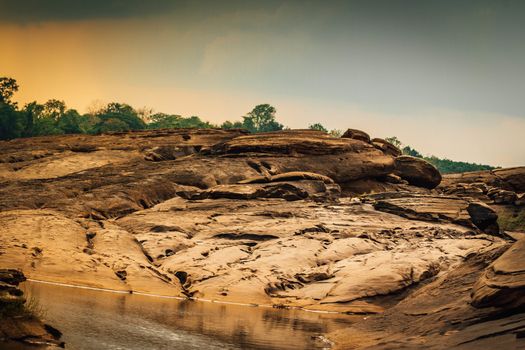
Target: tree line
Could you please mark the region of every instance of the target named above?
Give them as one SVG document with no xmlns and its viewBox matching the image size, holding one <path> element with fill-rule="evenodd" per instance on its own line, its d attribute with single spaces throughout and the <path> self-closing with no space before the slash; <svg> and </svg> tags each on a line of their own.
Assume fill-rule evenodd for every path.
<svg viewBox="0 0 525 350">
<path fill-rule="evenodd" d="M 42 104 L 35 102 L 28 103 L 20 108 L 13 98 L 19 87 L 15 79 L 6 77 L 0 77 L 0 140 L 6 140 L 22 137 L 68 134 L 95 134 L 135 130 L 171 128 L 221 128 L 225 129 L 242 128 L 254 133 L 275 131 L 287 129 L 284 125 L 278 122 L 276 118 L 276 109 L 268 104 L 261 104 L 256 106 L 238 121 L 226 121 L 219 125 L 213 124 L 202 120 L 197 116 L 184 117 L 175 114 L 155 113 L 146 109 L 138 110 L 125 103 L 112 102 L 96 108 L 92 108 L 88 113 L 80 114 L 76 109 L 68 109 L 64 101 L 52 99 Z M 404 154 L 422 158 L 433 164 L 443 173 L 452 173 L 495 169 L 491 166 L 465 162 L 454 161 L 433 156 L 425 156 L 409 146 L 405 146 L 395 137 L 386 139 L 401 149 Z M 320 123 L 309 125 L 309 129 L 324 131 L 335 137 L 341 137 L 341 130 L 329 130 Z"/>
<path fill-rule="evenodd" d="M 492 170 L 498 168 L 493 166 L 474 163 L 465 162 L 461 161 L 455 161 L 445 158 L 440 158 L 433 155 L 427 156 L 422 155 L 420 152 L 408 145 L 404 145 L 398 138 L 394 136 L 385 139 L 400 149 L 404 155 L 407 155 L 423 159 L 432 164 L 443 174 L 452 173 L 460 173 L 473 171 Z"/>
</svg>

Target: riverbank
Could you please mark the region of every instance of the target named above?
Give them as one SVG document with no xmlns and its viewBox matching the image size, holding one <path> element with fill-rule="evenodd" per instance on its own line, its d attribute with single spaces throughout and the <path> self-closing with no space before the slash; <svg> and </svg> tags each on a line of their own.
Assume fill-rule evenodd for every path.
<svg viewBox="0 0 525 350">
<path fill-rule="evenodd" d="M 233 306 L 237 304 L 351 314 L 368 318 L 360 331 L 378 344 L 396 334 L 413 333 L 418 336 L 455 332 L 473 320 L 483 324 L 485 318 L 519 312 L 524 305 L 522 255 L 502 263 L 500 259 L 508 251 L 523 251 L 519 233 L 506 230 L 525 231 L 518 221 L 500 220 L 497 213 L 522 213 L 525 168 L 503 169 L 459 176 L 442 176 L 433 166 L 419 159 L 403 156 L 395 146 L 382 139 L 371 139 L 366 133 L 349 130 L 342 139 L 316 131 L 297 130 L 251 135 L 235 130 L 189 130 L 183 129 L 134 132 L 94 136 L 70 135 L 5 141 L 0 149 L 0 247 L 0 265 L 21 268 L 30 279 L 117 291 L 124 295 L 147 294 L 208 301 Z M 440 314 L 443 320 L 457 320 L 453 327 L 445 324 L 433 329 L 418 326 L 430 311 Z M 407 327 L 373 333 L 381 318 Z M 438 290 L 455 296 L 460 290 L 462 296 L 453 300 L 434 297 Z M 501 300 L 513 299 L 512 308 Z M 426 300 L 435 300 L 435 304 L 420 305 Z M 452 278 L 457 284 L 445 284 Z"/>
<path fill-rule="evenodd" d="M 64 340 L 69 348 L 85 350 L 108 348 L 142 349 L 146 348 L 195 349 L 318 349 L 328 348 L 322 337 L 335 330 L 351 326 L 354 322 L 358 322 L 362 317 L 336 314 L 325 314 L 305 312 L 300 310 L 245 306 L 185 300 L 162 297 L 91 290 L 45 284 L 28 281 L 24 287 L 27 293 L 38 299 L 46 310 L 46 320 L 53 322 L 60 320 Z"/>
<path fill-rule="evenodd" d="M 55 328 L 40 321 L 41 310 L 36 299 L 31 298 L 27 301 L 23 292 L 19 287 L 19 283 L 26 281 L 25 277 L 21 271 L 12 269 L 0 269 L 0 345 L 9 349 L 21 349 L 25 346 L 29 346 L 48 349 L 64 347 L 64 342 L 60 341 L 61 332 Z"/>
</svg>

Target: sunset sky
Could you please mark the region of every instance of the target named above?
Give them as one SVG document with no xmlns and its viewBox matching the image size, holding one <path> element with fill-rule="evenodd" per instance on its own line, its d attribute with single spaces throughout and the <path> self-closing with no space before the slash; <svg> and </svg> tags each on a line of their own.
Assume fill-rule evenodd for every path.
<svg viewBox="0 0 525 350">
<path fill-rule="evenodd" d="M 300 129 L 318 121 L 330 129 L 359 128 L 376 137 L 396 136 L 425 154 L 501 166 L 525 165 L 525 1 L 396 1 L 142 1 L 132 0 L 76 1 L 0 0 L 0 76 L 13 76 L 22 87 L 16 97 L 21 104 L 34 100 L 43 102 L 51 98 L 65 100 L 68 106 L 83 112 L 95 101 L 128 103 L 136 107 L 149 107 L 159 111 L 187 116 L 195 115 L 212 122 L 239 119 L 257 104 L 269 103 L 276 107 L 278 120 L 289 127 Z"/>
</svg>

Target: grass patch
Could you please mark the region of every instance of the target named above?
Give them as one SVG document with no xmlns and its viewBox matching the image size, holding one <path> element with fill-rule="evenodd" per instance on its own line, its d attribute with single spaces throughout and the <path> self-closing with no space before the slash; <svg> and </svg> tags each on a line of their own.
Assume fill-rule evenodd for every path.
<svg viewBox="0 0 525 350">
<path fill-rule="evenodd" d="M 498 223 L 501 229 L 509 231 L 521 231 L 525 232 L 525 207 L 516 207 L 498 206 L 494 206 L 498 214 Z"/>
<path fill-rule="evenodd" d="M 0 302 L 0 319 L 5 318 L 13 317 L 20 318 L 33 319 L 31 318 L 39 319 L 44 318 L 46 314 L 45 310 L 36 298 L 30 294 L 26 299 L 25 303 L 20 302 L 6 303 Z"/>
</svg>

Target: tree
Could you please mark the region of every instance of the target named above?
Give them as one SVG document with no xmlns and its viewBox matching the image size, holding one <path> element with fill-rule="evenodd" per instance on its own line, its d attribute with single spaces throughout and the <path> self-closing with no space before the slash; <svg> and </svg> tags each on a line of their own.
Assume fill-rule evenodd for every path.
<svg viewBox="0 0 525 350">
<path fill-rule="evenodd" d="M 19 87 L 15 79 L 6 77 L 0 77 L 0 139 L 10 139 L 22 136 L 24 127 L 23 124 L 23 117 L 17 109 L 17 104 L 11 101 L 11 99 Z"/>
<path fill-rule="evenodd" d="M 328 132 L 328 128 L 327 130 L 321 123 L 314 123 L 316 124 L 312 124 L 307 128 L 314 130 L 322 131 L 324 132 Z"/>
<path fill-rule="evenodd" d="M 216 127 L 209 122 L 205 122 L 201 120 L 198 116 L 190 116 L 192 117 L 185 118 L 181 118 L 181 119 L 178 124 L 179 129 L 180 128 L 211 128 Z"/>
<path fill-rule="evenodd" d="M 0 102 L 0 139 L 4 140 L 11 139 L 23 136 L 24 125 L 23 126 L 21 113 L 16 110 L 12 105 Z"/>
<path fill-rule="evenodd" d="M 157 113 L 150 117 L 151 122 L 147 125 L 149 129 L 170 128 L 212 128 L 216 126 L 208 122 L 204 122 L 197 116 L 193 116 L 186 118 L 182 117 L 179 115 L 170 115 L 162 113 Z"/>
<path fill-rule="evenodd" d="M 283 125 L 277 122 L 275 116 L 276 111 L 275 108 L 268 104 L 262 104 L 256 106 L 247 116 L 243 117 L 243 127 L 250 131 L 255 133 L 260 132 L 265 132 L 281 130 L 283 129 Z"/>
<path fill-rule="evenodd" d="M 89 116 L 81 116 L 77 111 L 73 109 L 69 109 L 59 117 L 57 124 L 58 128 L 66 134 L 71 134 L 86 133 L 89 129 Z"/>
<path fill-rule="evenodd" d="M 385 138 L 386 141 L 401 149 L 403 144 L 402 143 L 396 136 L 392 136 L 394 137 L 389 137 Z"/>
<path fill-rule="evenodd" d="M 176 128 L 177 128 L 179 122 L 182 117 L 179 115 L 170 115 L 163 113 L 157 113 L 150 116 L 150 122 L 147 127 L 150 129 Z"/>
<path fill-rule="evenodd" d="M 409 155 L 414 157 L 423 158 L 423 155 L 416 150 L 410 147 L 410 146 L 406 146 L 402 148 L 402 153 L 406 155 Z"/>
<path fill-rule="evenodd" d="M 225 129 L 242 129 L 244 126 L 242 122 L 238 121 L 233 122 L 229 121 L 224 121 L 220 126 L 220 128 Z"/>
<path fill-rule="evenodd" d="M 15 79 L 7 77 L 0 77 L 0 103 L 2 103 L 14 106 L 16 109 L 16 103 L 11 102 L 11 99 L 14 94 L 14 93 L 18 91 L 19 87 Z"/>
<path fill-rule="evenodd" d="M 65 103 L 62 101 L 52 99 L 43 104 L 39 104 L 35 101 L 25 105 L 23 111 L 26 120 L 25 127 L 25 135 L 30 136 L 55 135 L 64 133 L 58 125 L 58 121 L 65 112 L 66 108 Z"/>
<path fill-rule="evenodd" d="M 49 99 L 43 106 L 41 113 L 39 117 L 42 118 L 49 118 L 55 121 L 58 121 L 62 115 L 64 115 L 66 108 L 65 102 L 54 99 Z"/>
<path fill-rule="evenodd" d="M 99 133 L 113 131 L 142 130 L 146 128 L 146 123 L 139 117 L 137 113 L 130 105 L 118 103 L 109 103 L 106 107 L 97 113 L 96 116 L 98 119 L 90 132 Z"/>
</svg>

